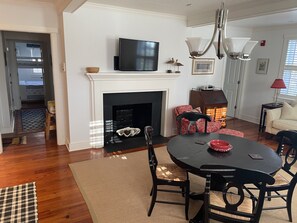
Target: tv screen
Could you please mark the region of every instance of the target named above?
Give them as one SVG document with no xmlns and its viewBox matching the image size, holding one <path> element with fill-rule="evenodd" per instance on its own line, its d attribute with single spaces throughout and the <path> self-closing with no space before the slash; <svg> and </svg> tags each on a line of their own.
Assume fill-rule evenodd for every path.
<svg viewBox="0 0 297 223">
<path fill-rule="evenodd" d="M 119 41 L 119 70 L 124 71 L 156 71 L 158 67 L 159 42 L 128 39 L 120 38 Z"/>
</svg>

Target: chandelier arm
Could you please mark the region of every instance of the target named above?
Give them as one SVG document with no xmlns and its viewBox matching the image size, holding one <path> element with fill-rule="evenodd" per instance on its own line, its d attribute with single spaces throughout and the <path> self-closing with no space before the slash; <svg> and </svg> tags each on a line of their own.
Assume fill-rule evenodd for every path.
<svg viewBox="0 0 297 223">
<path fill-rule="evenodd" d="M 211 39 L 208 45 L 204 51 L 198 56 L 203 56 L 209 49 L 212 45 L 216 36 L 218 24 L 220 23 L 218 21 L 219 17 L 218 15 L 219 11 L 218 13 L 219 9 L 218 11 L 217 9 L 216 14 L 214 29 L 213 34 Z"/>
<path fill-rule="evenodd" d="M 230 56 L 228 48 L 226 42 L 226 27 L 227 23 L 228 11 L 227 9 L 222 9 L 222 15 L 223 19 L 222 24 L 223 22 L 222 27 L 222 42 L 223 48 L 225 52 L 229 58 L 233 59 L 235 59 Z"/>
</svg>

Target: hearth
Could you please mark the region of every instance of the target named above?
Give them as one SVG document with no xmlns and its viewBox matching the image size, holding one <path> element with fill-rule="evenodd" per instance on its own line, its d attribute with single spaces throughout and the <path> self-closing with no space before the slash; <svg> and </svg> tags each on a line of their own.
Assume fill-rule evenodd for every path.
<svg viewBox="0 0 297 223">
<path fill-rule="evenodd" d="M 153 126 L 154 130 L 154 135 L 159 137 L 160 133 L 161 123 L 162 99 L 162 91 L 156 92 L 144 92 L 122 93 L 113 93 L 103 94 L 104 127 L 104 147 L 110 147 L 116 144 L 123 144 L 119 146 L 126 147 L 130 147 L 126 145 L 128 142 L 133 144 L 137 141 L 139 141 L 141 146 L 145 145 L 144 135 L 143 131 L 145 126 L 149 125 Z M 115 131 L 128 127 L 140 129 L 140 133 L 129 137 L 121 136 Z M 133 142 L 133 138 L 142 138 Z"/>
</svg>

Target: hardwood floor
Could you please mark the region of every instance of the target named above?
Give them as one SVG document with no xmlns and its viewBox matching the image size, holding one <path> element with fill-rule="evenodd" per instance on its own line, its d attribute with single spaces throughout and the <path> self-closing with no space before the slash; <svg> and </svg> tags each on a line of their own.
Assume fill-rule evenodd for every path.
<svg viewBox="0 0 297 223">
<path fill-rule="evenodd" d="M 88 209 L 72 175 L 71 170 L 67 164 L 101 157 L 111 155 L 104 153 L 103 149 L 91 149 L 69 153 L 65 146 L 57 146 L 55 138 L 52 135 L 50 141 L 45 141 L 44 132 L 27 135 L 27 145 L 10 145 L 4 147 L 4 152 L 0 157 L 0 187 L 5 187 L 35 181 L 37 188 L 39 218 L 39 222 L 60 223 L 58 222 L 85 223 L 92 222 Z M 245 133 L 245 137 L 267 145 L 276 150 L 277 143 L 274 138 L 268 137 L 264 134 L 258 134 L 258 125 L 237 119 L 227 121 L 227 128 L 243 131 Z M 128 151 L 132 153 L 136 149 Z"/>
</svg>

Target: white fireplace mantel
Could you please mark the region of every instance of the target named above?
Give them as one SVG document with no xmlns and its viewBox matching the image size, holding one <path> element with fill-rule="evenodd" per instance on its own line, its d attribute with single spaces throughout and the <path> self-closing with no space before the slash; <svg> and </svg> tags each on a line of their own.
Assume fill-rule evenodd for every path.
<svg viewBox="0 0 297 223">
<path fill-rule="evenodd" d="M 92 147 L 100 148 L 104 146 L 104 139 L 103 94 L 112 93 L 142 92 L 163 91 L 162 98 L 161 125 L 161 136 L 168 137 L 173 134 L 172 129 L 173 129 L 172 122 L 172 108 L 174 104 L 175 83 L 180 74 L 176 73 L 141 72 L 112 72 L 110 73 L 88 73 L 86 74 L 91 83 L 91 110 L 92 108 L 91 132 L 90 143 Z"/>
</svg>

